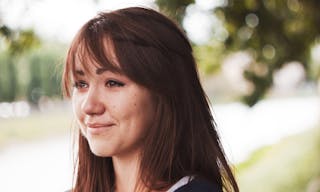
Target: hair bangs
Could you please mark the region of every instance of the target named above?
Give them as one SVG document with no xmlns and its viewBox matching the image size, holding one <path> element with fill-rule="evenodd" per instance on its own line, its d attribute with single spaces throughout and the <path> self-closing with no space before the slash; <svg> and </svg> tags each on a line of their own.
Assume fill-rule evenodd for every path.
<svg viewBox="0 0 320 192">
<path fill-rule="evenodd" d="M 115 51 L 113 46 L 113 42 L 110 37 L 105 34 L 101 31 L 100 32 L 94 29 L 88 25 L 85 25 L 78 35 L 76 36 L 69 49 L 66 60 L 66 64 L 64 74 L 63 91 L 65 96 L 70 97 L 71 95 L 72 82 L 75 77 L 76 73 L 76 64 L 81 66 L 81 68 L 85 74 L 92 75 L 91 71 L 92 67 L 99 69 L 104 69 L 116 73 L 122 74 L 124 73 L 118 60 L 116 56 Z"/>
<path fill-rule="evenodd" d="M 106 35 L 101 32 L 94 30 L 89 27 L 84 32 L 79 38 L 79 43 L 75 44 L 76 49 L 74 53 L 74 61 L 79 62 L 83 69 L 85 73 L 91 74 L 89 69 L 92 69 L 92 67 L 105 69 L 112 72 L 119 73 L 123 73 L 120 65 L 116 56 L 114 52 L 113 43 L 110 37 Z M 74 73 L 75 63 L 73 63 L 73 71 Z"/>
</svg>

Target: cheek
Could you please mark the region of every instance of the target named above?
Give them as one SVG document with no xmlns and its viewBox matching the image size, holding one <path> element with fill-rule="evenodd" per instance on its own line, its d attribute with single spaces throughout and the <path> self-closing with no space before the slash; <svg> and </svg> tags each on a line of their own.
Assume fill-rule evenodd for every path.
<svg viewBox="0 0 320 192">
<path fill-rule="evenodd" d="M 72 105 L 73 113 L 77 119 L 80 119 L 82 115 L 80 114 L 82 114 L 81 111 L 81 102 L 82 104 L 80 97 L 79 97 L 75 95 L 73 95 L 72 100 Z"/>
<path fill-rule="evenodd" d="M 154 117 L 155 110 L 153 101 L 149 95 L 143 94 L 145 95 L 137 95 L 137 99 L 132 102 L 131 105 L 132 112 L 135 114 L 136 119 L 138 122 L 141 127 L 142 125 L 142 129 L 148 128 L 150 125 L 150 123 Z"/>
<path fill-rule="evenodd" d="M 73 96 L 72 99 L 72 107 L 73 113 L 75 120 L 77 126 L 76 127 L 81 130 L 82 135 L 86 137 L 85 128 L 84 123 L 83 125 L 84 119 L 85 117 L 81 111 L 81 103 L 82 103 L 79 97 Z"/>
<path fill-rule="evenodd" d="M 127 91 L 125 91 L 115 94 L 106 94 L 106 97 L 104 98 L 105 102 L 105 105 L 107 109 L 107 112 L 111 113 L 110 114 L 110 115 L 114 115 L 118 118 L 122 118 L 121 119 L 129 117 L 133 112 L 135 110 L 134 108 L 134 104 L 136 99 L 131 93 Z"/>
</svg>

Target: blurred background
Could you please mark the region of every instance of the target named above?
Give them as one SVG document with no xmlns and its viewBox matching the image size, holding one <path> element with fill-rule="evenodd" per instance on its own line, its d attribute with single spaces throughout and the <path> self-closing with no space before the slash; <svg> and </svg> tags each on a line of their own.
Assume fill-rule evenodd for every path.
<svg viewBox="0 0 320 192">
<path fill-rule="evenodd" d="M 232 164 L 241 190 L 247 192 L 263 191 L 292 192 L 320 192 L 320 99 L 318 95 L 320 90 L 320 1 L 312 0 L 124 0 L 0 0 L 0 191 L 7 192 L 30 191 L 64 191 L 70 188 L 72 184 L 73 161 L 72 116 L 70 101 L 62 99 L 60 87 L 61 70 L 69 43 L 81 25 L 100 11 L 133 6 L 141 6 L 154 8 L 173 18 L 186 32 L 192 43 L 202 82 L 212 104 L 212 110 L 218 125 L 218 130 L 227 155 Z"/>
</svg>

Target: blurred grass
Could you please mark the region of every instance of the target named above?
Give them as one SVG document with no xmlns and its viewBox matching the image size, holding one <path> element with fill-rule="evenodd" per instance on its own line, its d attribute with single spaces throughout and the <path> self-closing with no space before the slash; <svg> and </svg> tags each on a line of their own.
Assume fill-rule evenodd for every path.
<svg viewBox="0 0 320 192">
<path fill-rule="evenodd" d="M 55 111 L 53 112 L 42 113 L 38 112 L 34 113 L 27 117 L 23 118 L 16 118 L 0 119 L 0 148 L 1 148 L 8 144 L 18 142 L 25 142 L 47 137 L 55 136 L 69 133 L 71 129 L 72 116 L 69 111 L 63 112 L 65 111 Z"/>
<path fill-rule="evenodd" d="M 271 146 L 264 147 L 252 154 L 250 158 L 237 166 L 237 176 L 240 188 L 240 191 L 249 192 L 257 192 L 255 191 L 264 192 L 307 192 L 308 185 L 313 181 L 317 181 L 316 185 L 319 186 L 320 170 L 320 127 L 283 139 L 279 142 Z M 316 192 L 320 191 L 319 187 Z"/>
</svg>

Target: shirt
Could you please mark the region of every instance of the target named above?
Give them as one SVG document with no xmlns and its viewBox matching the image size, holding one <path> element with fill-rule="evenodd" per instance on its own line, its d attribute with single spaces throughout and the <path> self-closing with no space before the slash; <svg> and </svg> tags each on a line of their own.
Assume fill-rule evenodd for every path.
<svg viewBox="0 0 320 192">
<path fill-rule="evenodd" d="M 223 192 L 222 187 L 223 186 L 219 186 L 216 184 L 203 179 L 190 177 L 191 176 L 186 176 L 181 179 L 168 190 L 167 192 Z"/>
</svg>

